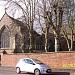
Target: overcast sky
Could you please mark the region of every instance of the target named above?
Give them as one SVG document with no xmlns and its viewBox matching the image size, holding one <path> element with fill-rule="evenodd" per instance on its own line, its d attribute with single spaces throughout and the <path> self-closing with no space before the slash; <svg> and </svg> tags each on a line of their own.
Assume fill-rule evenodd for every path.
<svg viewBox="0 0 75 75">
<path fill-rule="evenodd" d="M 4 3 L 4 4 L 6 3 L 2 2 L 2 0 L 0 0 L 0 19 L 1 19 L 5 12 L 5 8 L 1 5 Z M 75 0 L 74 0 L 74 1 L 75 1 Z"/>
<path fill-rule="evenodd" d="M 0 19 L 1 19 L 5 12 L 5 8 L 1 5 L 4 4 L 6 3 L 1 0 L 0 1 Z M 41 34 L 41 28 L 40 30 L 38 23 L 37 26 L 34 26 L 34 30 L 38 32 L 37 33 Z M 18 11 L 16 15 L 15 13 L 15 18 L 19 17 L 17 15 L 21 16 L 18 14 Z M 36 25 L 35 23 L 34 25 Z M 74 1 L 75 1 L 75 0 L 74 0 Z"/>
<path fill-rule="evenodd" d="M 0 19 L 1 19 L 4 13 L 5 12 L 4 7 L 0 6 Z"/>
<path fill-rule="evenodd" d="M 3 0 L 0 0 L 0 20 L 5 12 L 5 10 L 3 6 L 2 5 L 3 3 L 6 4 L 3 2 L 1 1 Z M 75 0 L 74 1 L 75 3 Z"/>
</svg>

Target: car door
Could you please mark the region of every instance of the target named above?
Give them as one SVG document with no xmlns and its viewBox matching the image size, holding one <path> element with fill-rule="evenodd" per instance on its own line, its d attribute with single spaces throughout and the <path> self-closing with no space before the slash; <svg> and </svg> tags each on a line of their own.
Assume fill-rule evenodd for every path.
<svg viewBox="0 0 75 75">
<path fill-rule="evenodd" d="M 27 72 L 26 66 L 27 68 L 27 66 L 24 59 L 22 60 L 21 60 L 19 64 L 21 71 L 26 71 Z"/>
<path fill-rule="evenodd" d="M 27 72 L 31 72 L 34 73 L 35 66 L 34 62 L 30 59 L 25 59 L 26 70 Z"/>
</svg>

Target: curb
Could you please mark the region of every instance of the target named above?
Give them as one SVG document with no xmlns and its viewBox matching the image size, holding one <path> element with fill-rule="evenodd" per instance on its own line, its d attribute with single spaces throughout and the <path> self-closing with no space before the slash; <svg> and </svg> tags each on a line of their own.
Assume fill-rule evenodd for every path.
<svg viewBox="0 0 75 75">
<path fill-rule="evenodd" d="M 9 70 L 16 71 L 14 67 L 10 67 L 2 66 L 0 64 L 0 69 L 7 70 L 8 70 L 11 71 Z"/>
</svg>

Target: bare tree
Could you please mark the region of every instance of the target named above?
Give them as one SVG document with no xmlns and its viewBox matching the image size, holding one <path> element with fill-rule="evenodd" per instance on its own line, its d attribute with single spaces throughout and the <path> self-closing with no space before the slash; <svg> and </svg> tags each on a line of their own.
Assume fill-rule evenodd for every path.
<svg viewBox="0 0 75 75">
<path fill-rule="evenodd" d="M 46 2 L 47 4 L 46 0 L 42 0 L 40 1 L 38 0 L 38 11 L 39 21 L 40 27 L 41 25 L 42 33 L 46 36 L 44 37 L 45 39 L 45 43 L 44 41 L 45 47 L 45 52 L 47 52 L 49 48 L 48 49 L 49 45 L 48 41 L 50 40 L 48 40 L 49 38 L 48 39 L 49 35 L 47 34 L 49 34 L 49 30 L 50 26 L 48 23 L 47 16 L 47 7 L 45 6 L 47 6 Z M 40 7 L 40 4 L 42 1 L 42 5 Z M 42 17 L 43 21 L 40 21 L 40 20 Z M 43 27 L 45 24 L 45 28 Z M 41 14 L 40 15 L 40 13 L 41 13 Z"/>
<path fill-rule="evenodd" d="M 7 1 L 7 6 L 9 9 L 11 5 L 12 7 L 12 9 L 11 9 L 14 13 L 13 12 L 13 16 L 14 14 L 17 10 L 22 11 L 22 15 L 23 14 L 20 18 L 24 20 L 23 21 L 27 26 L 29 30 L 30 40 L 30 45 L 29 49 L 32 50 L 33 46 L 33 24 L 35 20 L 35 15 L 39 17 L 37 18 L 39 19 L 38 21 L 40 25 L 42 31 L 45 35 L 45 50 L 47 53 L 48 49 L 48 40 L 49 36 L 48 38 L 49 34 L 48 36 L 49 32 L 49 28 L 52 27 L 54 33 L 55 43 L 55 52 L 59 51 L 60 49 L 60 40 L 59 42 L 60 38 L 60 34 L 62 25 L 63 12 L 64 10 L 66 14 L 67 11 L 66 10 L 69 5 L 71 4 L 70 1 L 71 0 L 5 0 L 3 1 Z M 67 3 L 68 1 L 68 5 Z M 37 10 L 38 12 L 36 12 Z M 37 13 L 37 15 L 35 14 Z M 41 20 L 42 18 L 42 22 Z"/>
<path fill-rule="evenodd" d="M 63 34 L 67 42 L 68 50 L 70 51 L 71 50 L 69 41 L 68 34 L 64 26 L 63 25 L 62 30 Z"/>
<path fill-rule="evenodd" d="M 60 33 L 62 25 L 62 18 L 63 14 L 62 5 L 62 1 L 52 0 L 53 1 L 47 0 L 42 0 L 41 4 L 42 2 L 42 6 L 39 6 L 40 10 L 40 12 L 41 10 L 43 15 L 41 16 L 45 19 L 44 20 L 46 26 L 45 33 L 45 50 L 47 53 L 48 45 L 48 40 L 49 28 L 52 27 L 55 37 L 55 52 L 59 51 L 60 49 L 60 42 L 59 44 Z"/>
<path fill-rule="evenodd" d="M 21 14 L 20 18 L 17 19 L 21 19 L 25 25 L 25 27 L 26 25 L 29 30 L 29 35 L 30 43 L 29 50 L 32 51 L 33 47 L 33 25 L 35 17 L 35 11 L 36 7 L 35 7 L 37 0 L 3 0 L 7 2 L 6 4 L 6 8 L 10 10 L 11 10 L 10 13 L 12 13 L 15 17 L 16 12 L 19 12 L 17 13 L 21 12 L 22 16 Z M 11 9 L 9 9 L 9 8 L 10 8 Z M 20 14 L 19 13 L 19 15 L 20 15 Z M 17 14 L 17 16 L 18 16 L 18 15 Z"/>
<path fill-rule="evenodd" d="M 65 1 L 61 0 L 51 0 L 53 1 L 47 0 L 42 0 L 43 6 L 42 8 L 40 5 L 40 9 L 43 11 L 43 15 L 45 22 L 46 27 L 45 34 L 45 51 L 47 51 L 48 44 L 47 40 L 48 42 L 48 38 L 49 28 L 52 27 L 54 33 L 55 39 L 55 52 L 59 51 L 60 49 L 60 40 L 59 42 L 60 39 L 60 34 L 62 25 L 63 27 L 62 23 L 63 21 L 62 20 L 66 17 L 63 17 L 63 15 L 68 14 L 70 13 L 67 11 L 72 9 L 74 12 L 73 7 L 74 9 L 74 1 L 72 0 L 63 0 Z M 74 28 L 73 24 L 74 26 L 73 22 L 74 24 L 72 17 L 71 18 L 71 23 L 73 23 L 69 26 L 71 30 L 71 48 L 72 50 L 73 44 L 73 28 L 74 30 L 73 26 Z M 64 33 L 67 40 L 68 38 L 66 37 L 67 33 L 66 32 Z M 68 44 L 68 48 L 70 49 L 69 45 L 70 47 L 70 45 Z M 67 44 L 68 42 L 69 43 L 68 40 L 67 41 Z M 66 19 L 67 21 L 67 18 Z"/>
<path fill-rule="evenodd" d="M 74 7 L 74 0 L 70 0 L 66 1 L 64 5 L 65 9 L 66 9 L 65 14 L 67 17 L 66 16 L 67 23 L 66 21 L 67 26 L 69 29 L 70 32 L 71 30 L 71 47 L 70 44 L 68 36 L 68 33 L 66 29 L 65 30 L 65 26 L 63 29 L 63 33 L 67 41 L 67 43 L 69 51 L 73 50 L 73 37 L 74 31 L 73 33 L 74 29 L 74 16 L 73 18 L 75 10 Z"/>
</svg>

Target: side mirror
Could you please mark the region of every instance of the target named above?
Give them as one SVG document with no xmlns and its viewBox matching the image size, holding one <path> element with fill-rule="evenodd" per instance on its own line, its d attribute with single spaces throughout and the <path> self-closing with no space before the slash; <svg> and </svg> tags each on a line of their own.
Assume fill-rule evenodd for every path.
<svg viewBox="0 0 75 75">
<path fill-rule="evenodd" d="M 35 63 L 31 63 L 29 64 L 35 65 Z"/>
<path fill-rule="evenodd" d="M 33 65 L 35 65 L 34 62 Z"/>
</svg>

